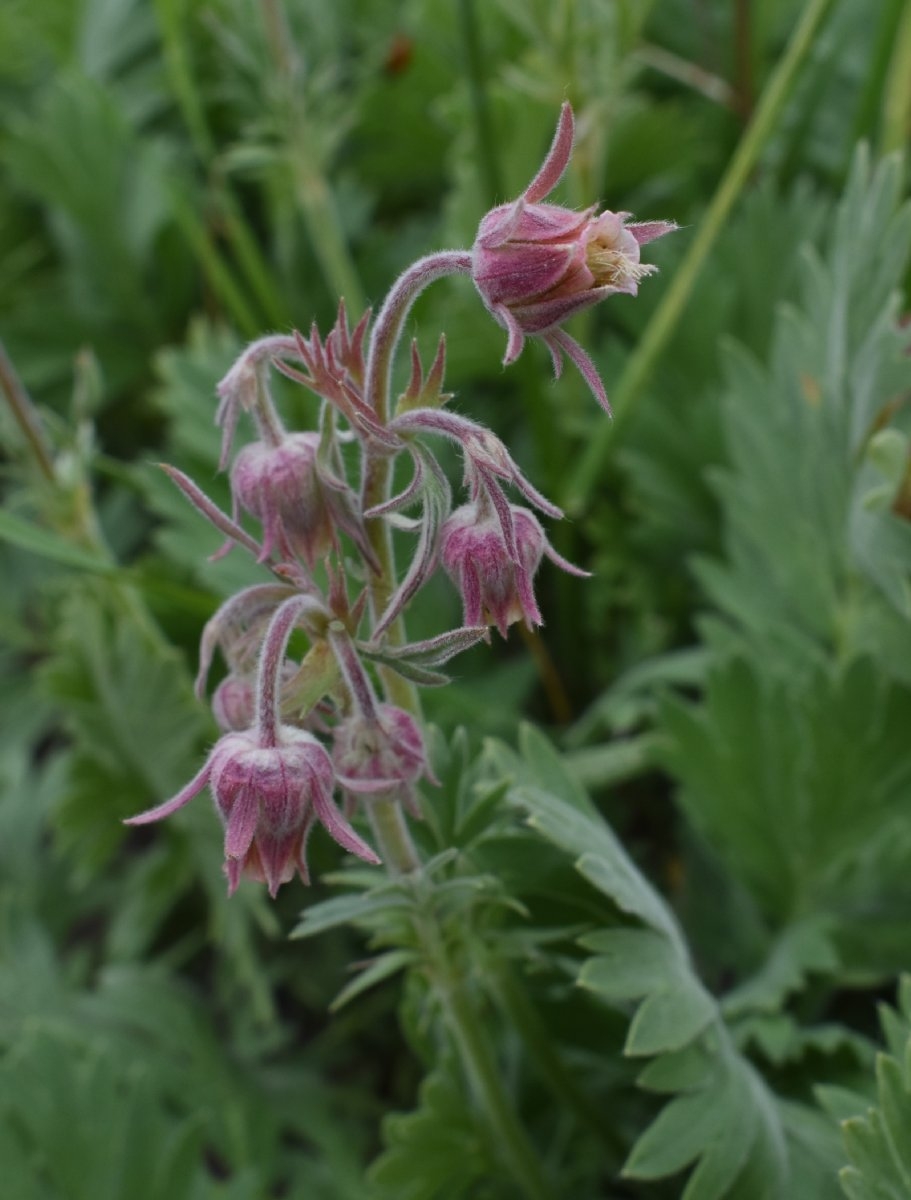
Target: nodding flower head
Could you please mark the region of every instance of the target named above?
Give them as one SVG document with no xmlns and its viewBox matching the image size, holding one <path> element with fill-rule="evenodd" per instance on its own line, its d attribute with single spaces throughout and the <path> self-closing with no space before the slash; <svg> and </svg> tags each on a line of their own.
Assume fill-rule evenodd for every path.
<svg viewBox="0 0 911 1200">
<path fill-rule="evenodd" d="M 317 471 L 317 454 L 319 435 L 315 433 L 296 433 L 285 436 L 277 446 L 258 441 L 248 444 L 238 454 L 231 471 L 231 483 L 236 502 L 263 524 L 264 534 L 262 557 L 266 558 L 275 550 L 285 557 L 301 556 L 310 568 L 331 549 L 334 539 L 334 526 L 324 488 Z"/>
<path fill-rule="evenodd" d="M 498 514 L 488 504 L 474 502 L 455 510 L 442 527 L 440 537 L 440 554 L 443 565 L 463 598 L 465 626 L 493 624 L 505 638 L 508 626 L 522 619 L 531 628 L 543 622 L 534 595 L 532 582 L 547 545 L 543 530 L 534 515 L 524 507 L 510 506 L 516 553 L 511 554 Z"/>
<path fill-rule="evenodd" d="M 481 222 L 472 253 L 472 277 L 486 307 L 509 333 L 504 365 L 513 361 L 521 353 L 526 335 L 539 335 L 550 349 L 558 376 L 562 367 L 562 352 L 578 366 L 599 402 L 609 411 L 604 387 L 587 353 L 559 327 L 570 316 L 617 292 L 636 295 L 640 279 L 658 269 L 640 261 L 640 246 L 676 229 L 674 222 L 627 223 L 630 213 L 597 212 L 595 207 L 580 212 L 540 202 L 556 187 L 570 160 L 574 134 L 573 109 L 564 103 L 552 146 L 537 175 L 516 201 L 493 209 Z"/>
<path fill-rule="evenodd" d="M 372 713 L 356 712 L 339 723 L 335 728 L 333 759 L 340 783 L 351 797 L 392 794 L 402 801 L 413 815 L 418 815 L 414 787 L 422 777 L 435 782 L 429 768 L 424 742 L 417 722 L 408 712 L 390 704 L 382 703 L 377 705 Z"/>
<path fill-rule="evenodd" d="M 338 811 L 332 799 L 336 775 L 329 754 L 313 735 L 291 726 L 280 725 L 274 744 L 268 746 L 254 730 L 228 733 L 219 740 L 202 770 L 178 795 L 163 804 L 128 820 L 126 824 L 141 825 L 170 816 L 208 785 L 225 828 L 225 866 L 230 894 L 236 889 L 242 874 L 265 882 L 272 896 L 298 872 L 305 883 L 310 881 L 306 857 L 306 840 L 314 823 L 319 821 L 338 844 L 372 865 L 380 860 Z"/>
</svg>

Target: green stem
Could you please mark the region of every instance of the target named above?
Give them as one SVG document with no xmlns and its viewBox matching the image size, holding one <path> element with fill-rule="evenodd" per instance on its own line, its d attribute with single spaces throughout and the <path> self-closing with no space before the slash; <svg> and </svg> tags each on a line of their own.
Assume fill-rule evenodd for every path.
<svg viewBox="0 0 911 1200">
<path fill-rule="evenodd" d="M 474 1012 L 461 982 L 455 982 L 443 997 L 449 1019 L 471 1086 L 483 1107 L 495 1142 L 515 1179 L 530 1200 L 550 1200 L 552 1195 L 536 1152 L 516 1115 L 511 1101 L 504 1089 L 495 1057 L 478 1014 Z"/>
<path fill-rule="evenodd" d="M 535 1151 L 515 1113 L 501 1080 L 496 1058 L 430 906 L 421 904 L 424 914 L 416 922 L 416 932 L 433 970 L 434 982 L 466 1074 L 486 1118 L 496 1146 L 528 1200 L 551 1200 L 551 1193 Z M 460 251 L 443 251 L 420 260 L 405 271 L 392 288 L 378 316 L 371 338 L 365 376 L 365 399 L 383 424 L 389 423 L 392 367 L 405 319 L 418 295 L 431 283 L 446 275 L 470 271 L 471 255 Z M 369 806 L 370 819 L 381 856 L 392 874 L 416 873 L 421 864 L 399 803 L 393 799 L 374 799 Z M 385 520 L 367 521 L 367 534 L 381 570 L 370 579 L 370 603 L 374 618 L 383 611 L 395 586 L 396 576 L 391 530 Z M 388 499 L 394 456 L 365 438 L 361 504 L 363 511 Z M 380 672 L 388 699 L 419 715 L 419 702 L 414 686 L 390 670 Z M 401 643 L 406 635 L 401 617 L 388 629 L 390 641 Z M 430 882 L 417 873 L 413 876 L 417 889 Z"/>
<path fill-rule="evenodd" d="M 471 1088 L 484 1114 L 495 1146 L 528 1200 L 552 1200 L 552 1194 L 537 1154 L 515 1112 L 514 1106 L 503 1085 L 495 1056 L 480 1015 L 476 1012 L 467 989 L 464 973 L 459 971 L 442 936 L 431 905 L 419 894 L 428 881 L 417 879 L 419 905 L 416 930 L 432 969 L 432 981 L 444 1011 Z"/>
<path fill-rule="evenodd" d="M 895 42 L 895 46 L 886 81 L 883 107 L 881 149 L 884 154 L 901 149 L 906 146 L 911 135 L 911 0 L 907 0 L 903 8 Z"/>
<path fill-rule="evenodd" d="M 578 1121 L 592 1130 L 621 1162 L 628 1151 L 626 1143 L 613 1126 L 605 1120 L 601 1111 L 579 1086 L 554 1049 L 552 1039 L 540 1015 L 528 997 L 526 990 L 507 963 L 490 964 L 488 968 L 497 999 L 509 1022 L 522 1039 L 536 1065 L 541 1076 L 555 1094 L 575 1115 Z"/>
<path fill-rule="evenodd" d="M 330 292 L 344 298 L 349 313 L 359 316 L 366 308 L 365 295 L 345 238 L 334 197 L 325 178 L 311 168 L 311 152 L 303 137 L 298 137 L 293 145 L 296 193 L 301 206 L 311 244 Z"/>
<path fill-rule="evenodd" d="M 503 194 L 497 153 L 488 99 L 485 65 L 474 0 L 458 0 L 459 15 L 464 46 L 471 103 L 474 120 L 478 156 L 488 204 L 492 206 Z"/>
<path fill-rule="evenodd" d="M 16 421 L 26 439 L 39 470 L 48 482 L 55 483 L 55 471 L 51 449 L 36 408 L 6 352 L 4 345 L 0 340 L 0 389 L 5 397 Z"/>
<path fill-rule="evenodd" d="M 197 259 L 215 294 L 239 330 L 247 337 L 256 337 L 261 327 L 260 321 L 248 302 L 245 294 L 222 259 L 208 230 L 197 214 L 194 206 L 176 185 L 172 193 L 175 218 Z"/>
<path fill-rule="evenodd" d="M 395 798 L 373 797 L 366 807 L 381 859 L 392 875 L 406 874 L 416 870 L 421 866 L 421 860 L 413 841 L 400 802 Z"/>
<path fill-rule="evenodd" d="M 744 134 L 713 197 L 701 226 L 675 276 L 654 313 L 641 340 L 629 359 L 617 387 L 612 390 L 613 423 L 600 425 L 573 477 L 563 507 L 571 514 L 582 512 L 601 475 L 608 449 L 625 425 L 661 354 L 682 316 L 703 266 L 762 151 L 771 136 L 823 20 L 834 0 L 808 0 L 785 53 L 764 90 L 751 122 Z"/>
</svg>

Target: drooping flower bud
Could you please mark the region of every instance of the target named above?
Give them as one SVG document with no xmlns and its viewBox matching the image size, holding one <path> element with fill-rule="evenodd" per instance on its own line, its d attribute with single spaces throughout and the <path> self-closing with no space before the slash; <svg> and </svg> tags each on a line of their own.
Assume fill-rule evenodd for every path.
<svg viewBox="0 0 911 1200">
<path fill-rule="evenodd" d="M 626 223 L 630 214 L 605 211 L 597 216 L 595 207 L 579 212 L 541 202 L 560 181 L 571 155 L 574 133 L 572 108 L 564 104 L 551 149 L 535 178 L 515 202 L 496 207 L 482 219 L 472 253 L 472 278 L 486 307 L 509 333 L 504 365 L 513 361 L 521 352 L 526 335 L 539 335 L 550 349 L 558 375 L 562 366 L 562 353 L 566 353 L 578 367 L 602 406 L 610 411 L 603 385 L 587 353 L 559 326 L 572 315 L 615 293 L 637 294 L 639 280 L 658 268 L 640 262 L 640 246 L 676 229 L 674 222 Z"/>
<path fill-rule="evenodd" d="M 515 545 L 515 556 L 511 555 L 501 523 L 496 512 L 487 504 L 474 502 L 456 509 L 441 528 L 440 553 L 443 565 L 463 598 L 465 625 L 494 624 L 504 638 L 509 625 L 523 619 L 530 628 L 542 624 L 542 618 L 534 596 L 532 582 L 547 545 L 543 530 L 534 515 L 524 507 L 510 506 Z"/>
<path fill-rule="evenodd" d="M 254 722 L 256 706 L 255 681 L 251 678 L 231 673 L 219 683 L 212 695 L 211 706 L 217 724 L 223 732 L 241 731 L 249 729 Z"/>
<path fill-rule="evenodd" d="M 331 799 L 336 777 L 329 753 L 313 735 L 295 727 L 279 725 L 274 745 L 265 745 L 254 730 L 226 734 L 219 740 L 199 774 L 174 798 L 125 822 L 132 825 L 146 824 L 167 817 L 185 805 L 208 784 L 225 828 L 225 866 L 230 893 L 234 892 L 242 875 L 265 881 L 273 898 L 281 884 L 288 881 L 298 872 L 305 883 L 310 881 L 306 860 L 306 841 L 313 823 L 318 820 L 337 843 L 371 865 L 381 861 L 339 812 Z"/>
<path fill-rule="evenodd" d="M 372 716 L 359 710 L 338 723 L 334 735 L 333 762 L 341 785 L 353 796 L 393 794 L 402 801 L 413 815 L 419 815 L 415 799 L 414 785 L 423 777 L 433 782 L 421 732 L 415 718 L 399 707 L 383 703 L 376 706 Z"/>
<path fill-rule="evenodd" d="M 256 442 L 248 444 L 238 454 L 231 472 L 231 485 L 236 501 L 264 526 L 263 559 L 275 550 L 286 557 L 301 556 L 310 568 L 330 550 L 334 539 L 334 528 L 325 491 L 317 470 L 317 453 L 320 439 L 317 433 L 296 433 L 285 436 L 278 445 Z"/>
<path fill-rule="evenodd" d="M 211 707 L 216 723 L 223 732 L 242 732 L 251 728 L 255 721 L 257 700 L 256 681 L 252 675 L 232 671 L 222 679 L 213 692 L 211 699 Z M 282 686 L 294 679 L 298 669 L 298 663 L 286 658 L 279 669 Z"/>
</svg>

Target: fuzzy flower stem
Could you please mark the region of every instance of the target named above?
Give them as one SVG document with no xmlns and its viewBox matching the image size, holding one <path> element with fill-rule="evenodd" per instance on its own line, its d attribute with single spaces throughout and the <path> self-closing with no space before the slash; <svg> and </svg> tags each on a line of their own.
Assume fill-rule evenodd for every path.
<svg viewBox="0 0 911 1200">
<path fill-rule="evenodd" d="M 418 295 L 433 282 L 450 274 L 468 274 L 471 268 L 471 254 L 461 251 L 442 251 L 419 260 L 401 275 L 390 291 L 380 311 L 371 337 L 366 369 L 365 399 L 383 426 L 389 422 L 392 364 L 407 314 Z M 386 521 L 374 518 L 366 521 L 367 538 L 381 569 L 371 577 L 370 588 L 371 609 L 376 620 L 385 611 L 396 586 L 396 575 L 391 531 Z M 366 511 L 386 502 L 390 495 L 393 460 L 383 448 L 368 440 L 365 444 L 362 478 L 362 510 Z M 415 687 L 394 672 L 384 668 L 381 673 L 388 698 L 393 703 L 415 714 L 419 714 L 419 704 Z M 405 638 L 403 621 L 399 617 L 388 627 L 387 638 L 392 645 L 402 644 Z"/>
<path fill-rule="evenodd" d="M 487 1035 L 485 1024 L 476 1007 L 464 973 L 459 970 L 431 910 L 417 919 L 416 928 L 432 966 L 432 978 L 471 1089 L 481 1107 L 499 1152 L 526 1200 L 553 1200 L 553 1195 L 537 1153 L 516 1113 L 514 1105 L 503 1084 L 494 1050 Z M 420 889 L 426 881 L 418 881 L 416 886 Z"/>
<path fill-rule="evenodd" d="M 391 875 L 409 874 L 421 867 L 421 860 L 412 840 L 402 808 L 396 797 L 372 797 L 366 808 L 371 827 L 380 857 Z"/>
<path fill-rule="evenodd" d="M 257 704 L 256 721 L 260 745 L 266 747 L 277 746 L 280 705 L 280 690 L 281 670 L 291 633 L 309 599 L 303 596 L 293 596 L 280 605 L 271 620 L 261 649 L 257 685 Z"/>
<path fill-rule="evenodd" d="M 372 407 L 381 423 L 385 424 L 389 418 L 389 395 L 392 365 L 404 322 L 411 307 L 417 297 L 427 286 L 446 275 L 470 273 L 472 260 L 469 251 L 440 251 L 420 259 L 404 272 L 392 287 L 378 315 L 371 339 L 367 365 L 365 390 L 367 403 Z"/>
<path fill-rule="evenodd" d="M 273 448 L 281 446 L 286 436 L 286 432 L 271 397 L 263 369 L 261 366 L 257 372 L 257 402 L 252 414 L 261 439 L 265 444 Z"/>
</svg>

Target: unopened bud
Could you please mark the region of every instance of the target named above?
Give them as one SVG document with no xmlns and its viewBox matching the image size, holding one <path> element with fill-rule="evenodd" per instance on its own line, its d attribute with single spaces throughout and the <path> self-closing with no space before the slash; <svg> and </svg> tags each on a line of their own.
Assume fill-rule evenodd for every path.
<svg viewBox="0 0 911 1200">
<path fill-rule="evenodd" d="M 498 516 L 491 510 L 484 514 L 480 504 L 472 503 L 457 509 L 443 525 L 440 536 L 440 549 L 443 566 L 454 582 L 463 599 L 465 625 L 493 624 L 505 638 L 508 625 L 523 619 L 530 628 L 543 621 L 533 593 L 532 582 L 546 547 L 546 538 L 538 521 L 528 509 L 510 505 L 517 555 L 511 557 Z"/>
<path fill-rule="evenodd" d="M 313 433 L 296 433 L 287 436 L 276 446 L 257 441 L 244 447 L 237 456 L 231 474 L 231 485 L 237 502 L 263 524 L 264 538 L 262 558 L 266 558 L 275 549 L 286 558 L 301 557 L 310 568 L 329 551 L 333 543 L 333 525 L 323 488 L 317 473 L 317 451 L 320 435 Z"/>
</svg>

